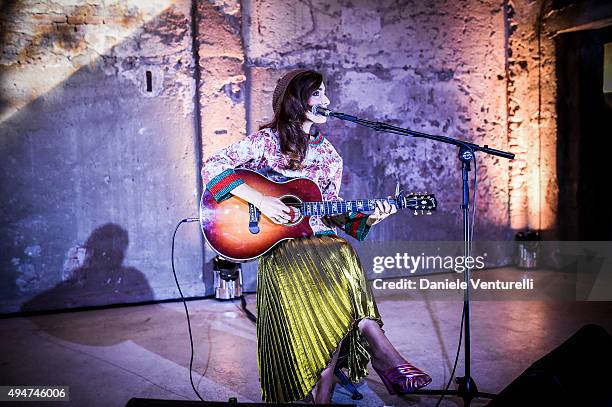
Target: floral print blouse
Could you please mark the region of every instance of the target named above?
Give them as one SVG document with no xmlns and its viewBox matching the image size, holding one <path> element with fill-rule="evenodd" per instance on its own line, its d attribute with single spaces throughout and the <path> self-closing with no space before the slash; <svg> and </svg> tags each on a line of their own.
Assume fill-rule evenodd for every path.
<svg viewBox="0 0 612 407">
<path fill-rule="evenodd" d="M 338 194 L 342 178 L 343 160 L 331 143 L 319 131 L 310 139 L 306 156 L 302 162 L 303 168 L 299 171 L 288 169 L 289 160 L 281 151 L 278 133 L 275 129 L 266 128 L 248 135 L 239 141 L 212 155 L 205 161 L 202 171 L 202 177 L 207 189 L 218 202 L 230 197 L 231 190 L 244 182 L 233 170 L 238 167 L 257 171 L 265 175 L 278 174 L 287 178 L 306 177 L 317 183 L 321 190 L 324 200 L 341 200 Z M 360 212 L 353 212 L 348 214 L 329 217 L 312 216 L 309 224 L 316 235 L 336 233 L 336 226 L 340 227 L 348 234 L 359 240 L 363 240 L 369 231 L 369 227 L 366 222 L 368 216 Z"/>
</svg>

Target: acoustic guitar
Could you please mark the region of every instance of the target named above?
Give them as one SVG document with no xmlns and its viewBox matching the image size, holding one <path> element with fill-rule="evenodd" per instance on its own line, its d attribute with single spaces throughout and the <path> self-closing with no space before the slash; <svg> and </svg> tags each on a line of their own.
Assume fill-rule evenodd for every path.
<svg viewBox="0 0 612 407">
<path fill-rule="evenodd" d="M 438 207 L 434 195 L 412 193 L 405 196 L 397 190 L 395 198 L 365 199 L 346 201 L 323 201 L 321 190 L 315 182 L 307 178 L 296 178 L 282 182 L 274 181 L 254 171 L 243 169 L 236 169 L 236 174 L 244 180 L 247 184 L 265 195 L 277 197 L 286 205 L 297 210 L 293 211 L 296 215 L 290 222 L 283 224 L 276 224 L 261 213 L 255 206 L 240 198 L 233 196 L 218 203 L 207 189 L 203 192 L 200 204 L 200 224 L 206 240 L 213 250 L 223 257 L 236 262 L 243 262 L 252 260 L 266 253 L 283 240 L 314 235 L 309 223 L 310 216 L 324 216 L 355 212 L 375 211 L 377 201 L 385 201 L 397 206 L 398 210 L 409 209 L 415 214 L 429 214 Z"/>
</svg>

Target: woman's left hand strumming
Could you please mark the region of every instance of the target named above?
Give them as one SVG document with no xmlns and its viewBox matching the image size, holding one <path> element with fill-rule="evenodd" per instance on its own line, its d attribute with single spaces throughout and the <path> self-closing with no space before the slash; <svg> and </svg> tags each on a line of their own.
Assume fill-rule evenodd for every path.
<svg viewBox="0 0 612 407">
<path fill-rule="evenodd" d="M 391 205 L 386 199 L 384 202 L 376 201 L 376 208 L 374 212 L 369 216 L 366 222 L 369 227 L 378 223 L 390 215 L 397 212 L 397 208 L 395 205 Z"/>
</svg>

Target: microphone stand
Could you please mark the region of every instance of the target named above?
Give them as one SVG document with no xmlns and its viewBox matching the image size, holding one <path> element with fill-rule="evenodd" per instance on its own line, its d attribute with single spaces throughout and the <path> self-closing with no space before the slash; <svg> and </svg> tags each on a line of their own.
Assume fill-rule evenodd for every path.
<svg viewBox="0 0 612 407">
<path fill-rule="evenodd" d="M 366 120 L 339 112 L 335 112 L 315 106 L 312 112 L 356 123 L 375 130 L 389 133 L 428 139 L 453 145 L 459 147 L 458 158 L 461 162 L 462 182 L 462 200 L 464 251 L 465 258 L 471 255 L 471 245 L 472 239 L 469 216 L 470 199 L 469 194 L 469 181 L 470 161 L 475 159 L 475 152 L 481 152 L 509 159 L 514 159 L 515 154 L 491 148 L 486 145 L 482 146 L 472 143 L 444 136 L 433 135 L 391 125 L 385 123 Z M 459 386 L 457 390 L 442 389 L 438 390 L 418 390 L 409 394 L 434 395 L 452 395 L 462 397 L 465 406 L 470 406 L 472 398 L 494 398 L 495 394 L 479 392 L 475 382 L 471 376 L 470 331 L 470 268 L 466 267 L 463 278 L 467 286 L 464 292 L 463 308 L 464 328 L 464 376 L 456 378 L 456 382 Z"/>
</svg>

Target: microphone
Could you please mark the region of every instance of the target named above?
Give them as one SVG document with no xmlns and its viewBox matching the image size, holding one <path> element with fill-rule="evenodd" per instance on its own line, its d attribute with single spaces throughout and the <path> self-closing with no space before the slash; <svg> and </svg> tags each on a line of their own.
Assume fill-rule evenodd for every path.
<svg viewBox="0 0 612 407">
<path fill-rule="evenodd" d="M 360 119 L 354 116 L 353 116 L 339 112 L 329 110 L 329 109 L 325 108 L 318 104 L 315 104 L 311 109 L 311 113 L 314 115 L 319 115 L 327 117 L 332 117 L 340 119 L 354 122 L 358 122 Z"/>
<path fill-rule="evenodd" d="M 314 104 L 311 109 L 311 113 L 314 115 L 319 115 L 328 117 L 333 113 L 330 109 L 325 108 L 318 104 Z"/>
</svg>

